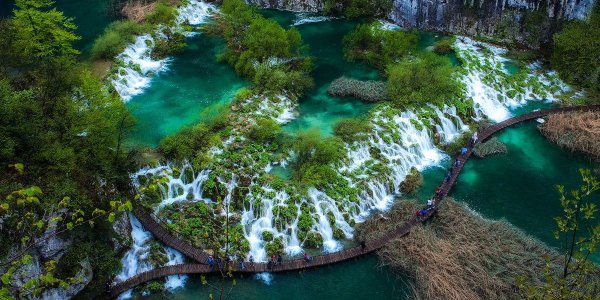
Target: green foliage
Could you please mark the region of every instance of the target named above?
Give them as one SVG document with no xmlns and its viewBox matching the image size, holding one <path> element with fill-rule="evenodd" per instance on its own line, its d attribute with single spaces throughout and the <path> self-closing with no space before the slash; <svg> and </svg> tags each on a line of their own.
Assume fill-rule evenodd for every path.
<svg viewBox="0 0 600 300">
<path fill-rule="evenodd" d="M 15 30 L 14 41 L 15 46 L 27 56 L 43 60 L 64 58 L 79 54 L 77 50 L 72 47 L 72 43 L 80 39 L 74 32 L 76 28 L 72 19 L 64 16 L 63 13 L 52 7 L 55 1 L 49 0 L 16 0 L 15 3 L 17 8 L 12 19 L 13 30 Z"/>
<path fill-rule="evenodd" d="M 112 59 L 123 51 L 129 43 L 134 42 L 136 36 L 148 31 L 148 26 L 145 24 L 141 24 L 130 21 L 115 21 L 108 26 L 105 30 L 104 33 L 95 40 L 91 50 L 91 57 L 94 59 Z"/>
<path fill-rule="evenodd" d="M 280 125 L 277 122 L 270 118 L 258 118 L 256 121 L 256 125 L 251 129 L 249 133 L 249 137 L 258 142 L 264 143 L 272 141 L 280 134 L 282 130 Z"/>
<path fill-rule="evenodd" d="M 339 137 L 343 140 L 348 142 L 362 139 L 367 137 L 364 133 L 369 132 L 372 128 L 368 119 L 366 118 L 350 118 L 339 120 L 335 125 L 333 130 L 335 135 Z"/>
<path fill-rule="evenodd" d="M 452 47 L 453 43 L 453 39 L 445 38 L 440 41 L 433 46 L 433 50 L 436 54 L 440 55 L 444 55 L 449 53 L 453 51 Z"/>
<path fill-rule="evenodd" d="M 292 146 L 296 154 L 296 160 L 293 165 L 293 180 L 302 187 L 325 187 L 326 184 L 336 181 L 339 175 L 331 165 L 343 159 L 345 154 L 343 150 L 342 142 L 337 138 L 331 138 L 323 139 L 317 129 L 311 131 L 300 133 L 294 142 Z"/>
<path fill-rule="evenodd" d="M 311 60 L 301 54 L 304 48 L 300 34 L 296 28 L 285 29 L 274 20 L 264 18 L 244 2 L 240 0 L 224 0 L 221 9 L 223 15 L 205 28 L 208 33 L 220 36 L 225 39 L 227 46 L 219 58 L 233 66 L 237 73 L 252 80 L 260 91 L 266 91 L 281 92 L 285 91 L 300 95 L 306 90 L 312 87 L 312 81 L 308 75 L 312 65 Z"/>
<path fill-rule="evenodd" d="M 558 275 L 551 267 L 548 261 L 545 273 L 546 281 L 539 284 L 526 282 L 523 278 L 518 278 L 517 281 L 522 297 L 528 299 L 592 299 L 597 296 L 597 292 L 600 287 L 600 281 L 598 277 L 599 267 L 589 260 L 590 254 L 596 253 L 600 244 L 600 222 L 598 222 L 598 206 L 593 196 L 597 196 L 596 192 L 600 190 L 600 181 L 592 175 L 590 170 L 579 169 L 582 179 L 581 186 L 567 193 L 564 186 L 558 184 L 557 189 L 560 196 L 559 200 L 563 208 L 564 214 L 555 218 L 557 228 L 554 232 L 555 238 L 562 241 L 562 251 L 564 259 L 562 265 L 562 271 Z M 583 233 L 587 226 L 587 234 Z"/>
<path fill-rule="evenodd" d="M 70 20 L 51 7 L 52 0 L 18 0 L 14 17 L 0 21 L 0 87 L 0 174 L 0 203 L 3 225 L 0 229 L 1 250 L 18 246 L 28 250 L 33 242 L 44 243 L 43 234 L 52 227 L 74 244 L 90 242 L 102 243 L 92 235 L 110 236 L 112 228 L 106 225 L 118 210 L 130 208 L 126 201 L 112 201 L 127 198 L 129 190 L 129 170 L 122 144 L 132 120 L 120 99 L 109 93 L 103 83 L 78 62 L 72 43 L 79 38 L 74 34 L 75 27 Z M 39 294 L 45 288 L 71 284 L 68 277 L 75 273 L 62 273 L 56 278 L 53 270 L 60 269 L 60 263 L 45 266 L 48 273 L 28 284 L 27 289 Z M 2 253 L 3 260 L 9 264 L 28 254 L 25 250 L 7 257 Z M 99 256 L 90 263 L 94 269 L 109 261 L 109 256 Z M 94 280 L 100 278 L 100 273 L 94 272 Z M 114 256 L 113 252 L 103 248 L 106 253 Z"/>
<path fill-rule="evenodd" d="M 551 61 L 553 68 L 557 70 L 562 79 L 568 83 L 587 88 L 594 92 L 600 92 L 600 51 L 600 6 L 596 6 L 589 20 L 590 21 L 573 21 L 565 26 L 563 30 L 553 36 L 554 44 Z"/>
<path fill-rule="evenodd" d="M 398 107 L 403 107 L 418 106 L 427 103 L 434 103 L 439 104 L 460 97 L 461 93 L 460 86 L 452 79 L 453 67 L 447 58 L 438 56 L 431 53 L 426 53 L 415 59 L 403 61 L 397 64 L 392 65 L 387 69 L 388 81 L 388 90 L 392 103 Z"/>
<path fill-rule="evenodd" d="M 166 158 L 183 161 L 199 155 L 203 155 L 208 149 L 219 141 L 219 137 L 206 125 L 202 123 L 184 129 L 175 134 L 165 137 L 160 141 L 159 148 Z"/>
<path fill-rule="evenodd" d="M 324 13 L 331 15 L 339 15 L 341 14 L 350 19 L 365 18 L 385 18 L 391 9 L 393 4 L 391 0 L 325 0 L 324 5 Z"/>
<path fill-rule="evenodd" d="M 267 243 L 265 247 L 268 256 L 278 255 L 279 254 L 283 254 L 284 247 L 283 244 L 283 239 L 282 237 L 278 237 L 273 240 Z"/>
<path fill-rule="evenodd" d="M 153 11 L 145 16 L 145 21 L 152 24 L 156 25 L 161 24 L 168 25 L 172 24 L 175 20 L 176 8 L 173 6 L 168 5 L 165 1 L 159 1 L 155 6 Z"/>
<path fill-rule="evenodd" d="M 186 46 L 186 37 L 182 33 L 176 32 L 172 32 L 168 30 L 164 30 L 167 37 L 167 39 L 156 39 L 154 47 L 152 51 L 152 58 L 162 59 L 170 55 L 176 54 L 182 51 Z"/>
<path fill-rule="evenodd" d="M 379 69 L 384 70 L 388 65 L 399 61 L 404 57 L 413 53 L 416 51 L 416 43 L 418 40 L 418 36 L 415 32 L 392 30 L 385 30 L 379 22 L 358 25 L 356 29 L 346 35 L 343 40 L 344 48 L 344 57 L 350 61 L 362 60 L 371 65 Z"/>
</svg>

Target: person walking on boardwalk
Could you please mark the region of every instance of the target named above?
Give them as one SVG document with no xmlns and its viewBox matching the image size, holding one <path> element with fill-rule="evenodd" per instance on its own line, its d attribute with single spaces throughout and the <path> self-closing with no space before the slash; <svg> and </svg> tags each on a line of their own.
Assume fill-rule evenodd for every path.
<svg viewBox="0 0 600 300">
<path fill-rule="evenodd" d="M 222 259 L 218 256 L 217 255 L 217 260 L 216 258 L 218 268 L 221 269 L 222 269 Z"/>
<path fill-rule="evenodd" d="M 441 187 L 438 187 L 436 190 L 435 194 L 436 198 L 440 198 L 442 195 L 442 191 Z"/>
<path fill-rule="evenodd" d="M 270 271 L 272 268 L 273 264 L 272 260 L 269 260 L 267 264 L 267 267 Z"/>
<path fill-rule="evenodd" d="M 311 258 L 305 251 L 303 256 L 306 263 L 309 263 L 310 262 L 312 258 Z"/>
<path fill-rule="evenodd" d="M 416 221 L 419 222 L 422 220 L 421 213 L 421 212 L 419 209 L 416 213 Z"/>
<path fill-rule="evenodd" d="M 214 263 L 213 257 L 210 254 L 207 259 L 207 263 L 212 270 Z"/>
<path fill-rule="evenodd" d="M 433 201 L 432 199 L 428 199 L 427 201 L 427 205 L 428 209 L 432 209 L 433 207 Z"/>
<path fill-rule="evenodd" d="M 476 131 L 471 138 L 470 143 L 471 148 L 477 141 L 478 137 L 478 133 Z"/>
<path fill-rule="evenodd" d="M 244 270 L 244 260 L 242 256 L 240 256 L 239 259 L 239 268 L 240 270 Z"/>
<path fill-rule="evenodd" d="M 366 243 L 363 239 L 360 243 L 361 249 L 363 251 L 365 251 L 366 247 Z"/>
<path fill-rule="evenodd" d="M 283 259 L 282 255 L 280 254 L 279 253 L 277 257 L 278 265 L 280 266 L 282 265 Z"/>
<path fill-rule="evenodd" d="M 274 266 L 278 265 L 277 264 L 277 259 L 274 253 L 271 257 L 271 260 Z"/>
<path fill-rule="evenodd" d="M 249 256 L 249 260 L 250 266 L 254 268 L 254 258 L 252 254 Z"/>
</svg>

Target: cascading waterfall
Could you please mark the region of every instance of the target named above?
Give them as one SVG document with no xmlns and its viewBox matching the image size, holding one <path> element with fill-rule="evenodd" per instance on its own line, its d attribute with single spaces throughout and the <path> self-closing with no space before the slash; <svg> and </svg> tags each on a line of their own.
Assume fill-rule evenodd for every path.
<svg viewBox="0 0 600 300">
<path fill-rule="evenodd" d="M 313 15 L 306 13 L 300 13 L 298 14 L 297 14 L 295 22 L 294 21 L 293 26 L 297 26 L 310 23 L 322 22 L 331 20 L 336 18 L 325 16 Z"/>
<path fill-rule="evenodd" d="M 172 28 L 165 28 L 165 26 L 159 26 L 152 35 L 148 34 L 142 35 L 137 37 L 135 42 L 127 47 L 124 52 L 118 55 L 116 59 L 121 65 L 112 77 L 111 83 L 120 96 L 123 101 L 128 101 L 134 96 L 142 93 L 150 84 L 152 76 L 161 72 L 167 70 L 169 59 L 156 60 L 152 58 L 152 50 L 154 47 L 156 39 L 167 39 L 162 30 L 169 30 L 173 32 L 183 32 L 182 25 L 187 22 L 191 25 L 198 25 L 204 23 L 216 8 L 210 4 L 195 0 L 188 0 L 186 5 L 179 7 L 177 12 L 176 23 Z M 189 36 L 193 33 L 183 33 Z"/>
<path fill-rule="evenodd" d="M 387 210 L 393 205 L 394 197 L 400 193 L 400 185 L 412 168 L 421 170 L 438 164 L 448 156 L 437 148 L 434 141 L 444 144 L 450 143 L 469 129 L 457 114 L 457 108 L 449 105 L 438 107 L 432 105 L 416 110 L 400 111 L 387 106 L 371 113 L 372 131 L 367 133 L 364 140 L 345 145 L 347 155 L 343 164 L 335 167 L 341 177 L 348 182 L 348 186 L 357 189 L 357 201 L 330 195 L 323 191 L 311 187 L 305 197 L 295 198 L 294 191 L 261 184 L 257 180 L 260 174 L 255 174 L 248 188 L 254 192 L 247 195 L 240 222 L 243 226 L 243 233 L 250 245 L 250 253 L 256 261 L 265 261 L 267 257 L 267 241 L 263 240 L 263 233 L 268 232 L 276 239 L 281 239 L 286 253 L 296 255 L 302 252 L 306 239 L 299 236 L 299 224 L 303 206 L 309 205 L 311 217 L 310 232 L 319 234 L 323 242 L 323 251 L 329 252 L 341 249 L 340 238 L 352 238 L 354 224 L 363 221 L 374 212 Z M 455 45 L 459 57 L 463 60 L 466 72 L 457 79 L 465 84 L 465 95 L 473 101 L 474 119 L 488 118 L 494 121 L 501 121 L 510 117 L 510 108 L 524 104 L 529 99 L 555 100 L 557 95 L 569 89 L 551 72 L 543 72 L 538 64 L 527 66 L 528 75 L 520 78 L 521 82 L 508 82 L 510 75 L 503 70 L 502 63 L 506 61 L 502 56 L 507 50 L 464 38 L 458 38 Z M 191 172 L 184 165 L 180 174 L 173 175 L 173 166 L 164 166 L 151 169 L 144 169 L 134 176 L 164 173 L 168 183 L 163 188 L 163 199 L 157 210 L 167 205 L 180 201 L 212 201 L 201 197 L 202 186 L 210 173 L 205 169 L 194 176 L 184 175 Z M 266 98 L 254 98 L 247 101 L 259 101 L 258 108 L 248 117 L 267 116 L 283 124 L 295 117 L 296 102 L 281 96 Z M 226 185 L 228 193 L 224 201 L 229 206 L 233 191 L 237 184 L 236 175 L 232 174 L 232 180 L 225 182 L 219 178 L 220 182 Z M 232 136 L 222 145 L 227 148 L 235 139 L 244 140 L 243 136 Z M 260 172 L 269 172 L 275 161 L 256 169 Z M 295 156 L 291 153 L 280 162 L 282 166 Z M 210 153 L 218 156 L 224 152 L 220 148 Z M 386 172 L 380 172 L 378 167 L 385 166 Z M 283 209 L 287 209 L 285 219 Z"/>
<path fill-rule="evenodd" d="M 121 282 L 140 273 L 153 269 L 152 264 L 147 261 L 150 251 L 150 247 L 149 243 L 152 239 L 151 233 L 143 229 L 141 223 L 132 214 L 128 214 L 132 229 L 131 233 L 133 244 L 131 248 L 125 254 L 121 261 L 123 266 L 120 273 L 115 278 L 114 283 Z M 184 286 L 187 275 L 168 276 L 164 287 L 169 290 Z M 168 260 L 167 265 L 171 265 L 183 263 L 183 255 L 177 251 L 169 247 L 163 247 L 167 254 Z M 132 297 L 132 289 L 120 294 L 119 299 L 128 299 Z"/>
<path fill-rule="evenodd" d="M 466 37 L 458 37 L 454 45 L 457 54 L 466 65 L 462 66 L 469 72 L 460 78 L 466 88 L 466 97 L 471 98 L 474 103 L 475 120 L 479 120 L 485 117 L 495 122 L 499 122 L 511 117 L 510 109 L 526 104 L 528 100 L 542 100 L 555 101 L 557 96 L 563 93 L 568 92 L 570 88 L 558 78 L 555 72 L 543 72 L 537 63 L 527 66 L 528 76 L 521 80 L 513 81 L 502 66 L 507 59 L 502 56 L 506 54 L 507 50 L 486 43 L 478 42 Z"/>
</svg>

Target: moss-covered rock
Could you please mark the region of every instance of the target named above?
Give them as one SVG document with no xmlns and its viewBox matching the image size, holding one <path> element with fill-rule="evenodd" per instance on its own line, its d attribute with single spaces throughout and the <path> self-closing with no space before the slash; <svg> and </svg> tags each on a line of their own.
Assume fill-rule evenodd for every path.
<svg viewBox="0 0 600 300">
<path fill-rule="evenodd" d="M 421 173 L 415 168 L 411 168 L 410 173 L 406 176 L 404 180 L 400 185 L 400 191 L 405 194 L 413 194 L 422 186 L 423 182 L 423 177 Z"/>
<path fill-rule="evenodd" d="M 473 150 L 473 154 L 478 157 L 482 158 L 490 155 L 503 153 L 507 153 L 507 148 L 498 138 L 494 137 L 483 143 L 479 143 L 474 146 Z"/>
</svg>

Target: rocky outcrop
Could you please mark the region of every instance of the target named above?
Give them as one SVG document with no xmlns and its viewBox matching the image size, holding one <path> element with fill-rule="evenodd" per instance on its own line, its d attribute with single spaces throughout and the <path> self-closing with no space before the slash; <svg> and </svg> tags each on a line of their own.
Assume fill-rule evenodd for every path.
<svg viewBox="0 0 600 300">
<path fill-rule="evenodd" d="M 556 20 L 585 19 L 589 15 L 596 0 L 575 0 L 555 1 L 527 0 L 481 1 L 469 0 L 394 0 L 393 10 L 389 15 L 390 19 L 400 26 L 469 35 L 481 35 L 505 42 L 516 42 L 534 48 L 538 48 L 540 43 L 547 40 Z"/>
<path fill-rule="evenodd" d="M 131 234 L 132 229 L 128 214 L 124 213 L 118 215 L 112 225 L 115 235 L 112 239 L 113 246 L 116 253 L 122 253 L 131 247 L 132 243 L 133 243 L 132 239 Z"/>
<path fill-rule="evenodd" d="M 582 19 L 587 18 L 597 0 L 495 0 L 393 0 L 393 7 L 387 18 L 403 27 L 473 36 L 480 36 L 504 43 L 513 43 L 536 49 L 548 41 L 553 31 L 560 28 L 559 24 L 561 20 Z M 247 2 L 261 7 L 293 11 L 316 12 L 323 11 L 325 4 L 325 0 L 247 0 Z"/>
<path fill-rule="evenodd" d="M 92 267 L 88 260 L 85 260 L 80 263 L 81 269 L 77 273 L 74 278 L 76 278 L 76 282 L 71 284 L 65 288 L 55 288 L 46 290 L 41 296 L 41 299 L 68 299 L 72 298 L 84 289 L 87 284 L 92 280 L 93 276 L 93 272 Z"/>
</svg>

